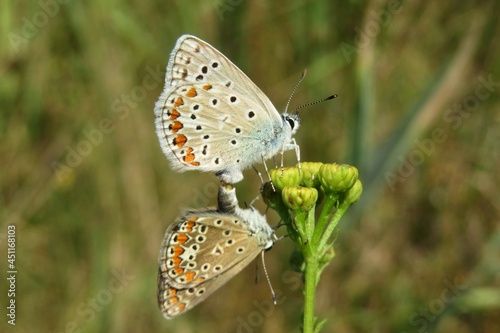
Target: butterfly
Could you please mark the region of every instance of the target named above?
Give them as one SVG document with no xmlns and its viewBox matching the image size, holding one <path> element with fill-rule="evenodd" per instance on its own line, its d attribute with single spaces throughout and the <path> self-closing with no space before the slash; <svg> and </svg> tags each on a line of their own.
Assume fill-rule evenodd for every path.
<svg viewBox="0 0 500 333">
<path fill-rule="evenodd" d="M 184 212 L 167 230 L 159 253 L 158 292 L 158 303 L 161 311 L 166 319 L 171 319 L 184 313 L 204 300 L 250 263 L 261 252 L 271 248 L 276 238 L 274 231 L 268 224 L 265 217 L 252 208 L 242 209 L 238 207 L 234 188 L 230 189 L 221 186 L 219 193 L 219 209 L 192 211 Z"/>
<path fill-rule="evenodd" d="M 212 46 L 198 38 L 190 35 L 183 35 L 178 40 L 170 56 L 166 72 L 165 87 L 155 106 L 156 130 L 162 149 L 174 170 L 178 171 L 197 170 L 205 172 L 214 172 L 221 181 L 230 184 L 237 183 L 243 179 L 242 171 L 258 162 L 262 162 L 289 149 L 295 149 L 299 160 L 299 148 L 293 137 L 300 125 L 299 114 L 279 113 L 265 94 L 236 66 L 226 57 Z"/>
</svg>

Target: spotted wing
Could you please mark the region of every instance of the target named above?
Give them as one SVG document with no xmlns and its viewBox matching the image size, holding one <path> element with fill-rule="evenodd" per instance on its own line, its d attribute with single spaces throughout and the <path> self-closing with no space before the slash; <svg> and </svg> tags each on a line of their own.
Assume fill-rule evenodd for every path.
<svg viewBox="0 0 500 333">
<path fill-rule="evenodd" d="M 277 123 L 265 118 L 265 114 L 260 107 L 250 99 L 222 85 L 202 84 L 181 85 L 170 93 L 165 99 L 158 102 L 157 109 L 163 110 L 156 118 L 156 129 L 163 151 L 172 164 L 173 168 L 181 171 L 191 169 L 196 169 L 202 171 L 217 171 L 230 168 L 242 170 L 251 165 L 262 160 L 263 155 L 271 156 L 277 153 L 282 145 L 278 143 L 270 144 L 277 139 L 282 127 L 282 122 Z"/>
<path fill-rule="evenodd" d="M 166 74 L 165 89 L 162 95 L 169 95 L 172 90 L 179 86 L 196 83 L 221 85 L 233 90 L 235 94 L 242 96 L 246 96 L 261 108 L 266 113 L 268 117 L 277 122 L 281 121 L 279 114 L 269 99 L 242 71 L 220 52 L 211 45 L 196 37 L 189 35 L 183 35 L 178 40 L 170 56 Z M 161 110 L 156 109 L 157 115 Z"/>
<path fill-rule="evenodd" d="M 211 294 L 221 287 L 230 279 L 248 265 L 253 258 L 249 256 L 242 261 L 228 269 L 224 273 L 212 278 L 193 287 L 179 288 L 172 286 L 168 277 L 166 278 L 160 267 L 158 275 L 158 295 L 157 293 L 159 307 L 166 319 L 172 319 L 186 312 L 206 299 Z"/>
<path fill-rule="evenodd" d="M 158 289 L 158 304 L 165 318 L 171 319 L 186 312 L 205 299 L 250 263 L 262 249 L 259 245 L 255 237 L 249 237 L 248 231 L 239 219 L 234 216 L 205 212 L 201 215 L 189 212 L 167 230 L 159 256 Z"/>
<path fill-rule="evenodd" d="M 263 250 L 256 237 L 249 235 L 250 231 L 245 226 L 243 220 L 235 216 L 214 213 L 200 212 L 200 215 L 193 213 L 188 213 L 167 230 L 159 255 L 160 279 L 173 288 L 184 289 L 197 286 L 213 279 L 219 279 L 233 276 L 230 270 L 237 266 L 240 271 Z"/>
</svg>

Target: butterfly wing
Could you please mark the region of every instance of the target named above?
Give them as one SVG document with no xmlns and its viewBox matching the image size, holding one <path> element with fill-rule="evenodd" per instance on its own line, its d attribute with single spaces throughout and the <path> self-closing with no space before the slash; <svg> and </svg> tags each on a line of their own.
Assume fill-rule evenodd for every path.
<svg viewBox="0 0 500 333">
<path fill-rule="evenodd" d="M 193 287 L 222 275 L 227 275 L 227 271 L 235 266 L 246 265 L 258 255 L 264 248 L 259 244 L 258 238 L 249 236 L 250 231 L 244 226 L 244 221 L 236 216 L 226 215 L 218 213 L 200 212 L 186 214 L 176 223 L 167 230 L 159 255 L 159 263 L 162 276 L 173 287 L 178 289 Z"/>
<path fill-rule="evenodd" d="M 237 95 L 246 96 L 257 104 L 273 120 L 277 122 L 281 122 L 280 116 L 274 106 L 266 95 L 235 65 L 225 56 L 211 45 L 194 36 L 188 35 L 183 35 L 178 40 L 171 54 L 167 68 L 165 87 L 165 93 L 177 86 L 188 84 L 197 83 L 220 84 L 234 91 Z"/>
<path fill-rule="evenodd" d="M 283 132 L 283 120 L 266 95 L 242 72 L 228 59 L 213 47 L 194 36 L 185 35 L 180 37 L 171 55 L 167 69 L 165 88 L 155 106 L 156 128 L 162 149 L 174 168 L 179 171 L 194 170 L 218 172 L 221 179 L 229 183 L 234 183 L 242 179 L 241 171 L 251 165 L 276 154 L 289 139 L 289 135 Z"/>
<path fill-rule="evenodd" d="M 172 92 L 161 107 L 162 113 L 156 120 L 157 133 L 164 153 L 171 162 L 174 168 L 181 171 L 187 169 L 196 169 L 202 171 L 217 171 L 230 168 L 242 170 L 251 165 L 279 152 L 285 139 L 282 135 L 282 123 L 273 122 L 265 118 L 265 113 L 259 111 L 259 106 L 245 96 L 240 96 L 230 89 L 221 85 L 201 84 L 181 85 Z"/>
<path fill-rule="evenodd" d="M 251 262 L 255 258 L 251 257 L 249 257 L 225 271 L 225 273 L 199 284 L 195 287 L 177 288 L 171 285 L 169 278 L 165 278 L 165 274 L 159 268 L 158 279 L 158 303 L 161 311 L 166 319 L 171 319 L 184 313 L 203 301 L 214 292 L 225 284 L 229 280 Z"/>
<path fill-rule="evenodd" d="M 249 237 L 248 232 L 241 219 L 235 216 L 225 215 L 215 212 L 201 212 L 200 214 L 189 213 L 181 217 L 180 221 L 168 228 L 159 255 L 158 290 L 158 300 L 159 306 L 165 318 L 170 319 L 187 311 L 205 299 L 250 263 L 263 249 L 256 237 Z"/>
</svg>

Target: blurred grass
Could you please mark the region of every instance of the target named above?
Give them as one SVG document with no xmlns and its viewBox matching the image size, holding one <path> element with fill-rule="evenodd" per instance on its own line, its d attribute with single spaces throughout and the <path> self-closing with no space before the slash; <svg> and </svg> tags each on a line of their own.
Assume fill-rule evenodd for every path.
<svg viewBox="0 0 500 333">
<path fill-rule="evenodd" d="M 222 1 L 206 2 L 72 1 L 58 6 L 58 11 L 16 47 L 8 39 L 14 33 L 21 37 L 25 22 L 42 15 L 39 3 L 2 2 L 1 7 L 0 89 L 1 225 L 1 253 L 6 253 L 5 241 L 7 224 L 17 225 L 17 326 L 0 325 L 13 332 L 200 332 L 234 332 L 250 319 L 263 319 L 249 328 L 255 332 L 298 332 L 301 296 L 287 262 L 292 249 L 289 240 L 281 241 L 265 256 L 274 288 L 283 291 L 283 303 L 265 314 L 259 305 L 271 298 L 264 283 L 254 284 L 255 267 L 249 267 L 199 307 L 174 321 L 165 322 L 156 306 L 156 258 L 165 228 L 184 207 L 214 206 L 216 183 L 212 175 L 195 173 L 173 174 L 160 150 L 154 130 L 153 106 L 163 86 L 163 74 L 155 81 L 156 68 L 163 72 L 176 39 L 183 33 L 193 33 L 214 45 L 243 69 L 281 110 L 303 68 L 308 68 L 308 75 L 292 102 L 293 106 L 338 93 L 341 98 L 301 111 L 302 124 L 296 139 L 301 146 L 302 160 L 353 163 L 360 168 L 366 191 L 356 213 L 341 226 L 336 259 L 321 281 L 318 307 L 320 316 L 330 318 L 324 332 L 494 332 L 500 329 L 499 274 L 499 202 L 500 122 L 498 86 L 465 118 L 456 111 L 449 114 L 462 121 L 456 129 L 444 116 L 449 109 L 475 95 L 481 77 L 500 82 L 497 1 L 431 2 L 403 1 L 399 12 L 361 47 L 358 31 L 376 23 L 377 13 L 388 8 L 388 1 L 334 3 L 327 1 L 252 2 Z M 406 178 L 390 187 L 385 178 L 387 172 L 399 172 L 400 160 L 419 150 L 414 140 L 430 139 L 435 128 L 442 128 L 447 136 Z M 67 165 L 68 149 L 85 148 L 86 134 L 95 132 L 106 118 L 113 126 L 74 166 L 57 173 L 54 164 Z M 255 197 L 260 182 L 250 169 L 237 189 L 241 202 Z M 453 302 L 438 303 L 448 280 L 468 285 Z M 118 271 L 128 276 L 121 289 L 105 299 Z M 347 57 L 342 48 L 347 45 L 358 48 Z M 0 292 L 5 295 L 6 279 L 0 279 Z M 278 223 L 274 214 L 268 214 L 270 224 Z M 420 311 L 431 311 L 426 320 Z M 152 78 L 146 88 L 144 78 Z"/>
</svg>

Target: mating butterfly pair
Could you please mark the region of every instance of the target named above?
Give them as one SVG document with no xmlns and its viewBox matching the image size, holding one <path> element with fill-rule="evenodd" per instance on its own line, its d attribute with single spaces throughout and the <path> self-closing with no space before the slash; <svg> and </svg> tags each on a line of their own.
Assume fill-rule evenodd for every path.
<svg viewBox="0 0 500 333">
<path fill-rule="evenodd" d="M 174 169 L 178 171 L 195 170 L 214 172 L 222 182 L 219 192 L 219 208 L 211 210 L 188 211 L 179 217 L 167 230 L 159 253 L 158 300 L 160 308 L 166 318 L 171 319 L 194 307 L 245 267 L 261 252 L 271 247 L 276 237 L 264 216 L 252 209 L 239 209 L 234 189 L 228 186 L 243 179 L 243 170 L 289 149 L 299 149 L 292 137 L 298 129 L 300 122 L 298 115 L 285 112 L 281 116 L 266 95 L 240 70 L 226 57 L 209 44 L 193 36 L 183 35 L 178 40 L 171 54 L 166 73 L 165 87 L 155 107 L 156 129 L 162 149 Z"/>
</svg>

